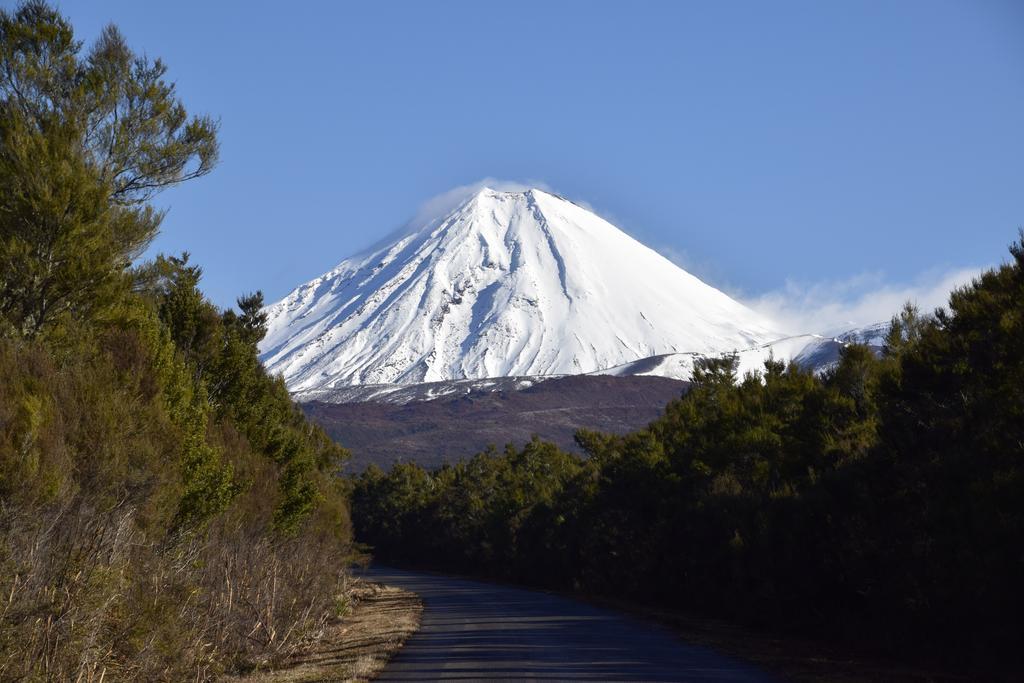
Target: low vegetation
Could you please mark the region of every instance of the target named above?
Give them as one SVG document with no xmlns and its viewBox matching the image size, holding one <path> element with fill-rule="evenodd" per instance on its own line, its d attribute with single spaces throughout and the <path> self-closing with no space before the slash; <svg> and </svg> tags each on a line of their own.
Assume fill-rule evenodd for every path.
<svg viewBox="0 0 1024 683">
<path fill-rule="evenodd" d="M 910 306 L 894 321 L 881 359 L 862 346 L 847 347 L 836 368 L 820 377 L 773 360 L 760 373 L 737 379 L 733 359 L 714 359 L 698 364 L 692 389 L 647 428 L 623 437 L 583 431 L 576 438 L 587 455 L 580 458 L 541 441 L 481 453 L 466 462 L 429 471 L 408 462 L 386 472 L 371 466 L 356 481 L 352 503 L 356 535 L 388 561 L 449 569 L 674 607 L 698 614 L 716 615 L 772 629 L 813 634 L 867 646 L 902 657 L 924 657 L 948 667 L 1020 667 L 1024 521 L 1024 237 L 1011 247 L 1012 260 L 952 294 L 948 308 L 923 317 Z"/>
<path fill-rule="evenodd" d="M 350 541 L 347 500 L 337 473 L 347 454 L 301 416 L 280 380 L 266 376 L 255 348 L 265 331 L 261 294 L 240 297 L 238 310 L 218 310 L 198 289 L 201 272 L 185 255 L 133 265 L 157 232 L 163 215 L 149 204 L 156 191 L 206 174 L 217 160 L 216 124 L 207 117 L 190 117 L 164 77 L 165 65 L 132 52 L 116 29 L 110 26 L 86 52 L 64 18 L 43 2 L 32 1 L 0 14 L 0 680 L 202 680 L 279 662 L 320 633 L 340 608 Z"/>
<path fill-rule="evenodd" d="M 267 376 L 256 356 L 265 326 L 260 293 L 241 296 L 236 309 L 220 310 L 199 289 L 202 272 L 185 254 L 139 262 L 164 217 L 150 202 L 160 190 L 208 174 L 218 159 L 216 122 L 187 114 L 160 62 L 134 53 L 112 26 L 86 51 L 62 16 L 42 1 L 32 0 L 0 15 L 0 680 L 208 680 L 224 674 L 251 675 L 277 663 L 302 662 L 299 652 L 336 630 L 351 601 L 343 568 L 352 555 L 347 488 L 352 485 L 355 529 L 381 558 L 637 600 L 934 657 L 959 666 L 1019 667 L 1024 561 L 1024 237 L 1011 248 L 1012 261 L 953 294 L 948 309 L 924 317 L 908 307 L 894 322 L 882 359 L 855 345 L 822 377 L 770 360 L 761 374 L 738 378 L 730 358 L 699 363 L 691 390 L 646 429 L 624 436 L 579 432 L 584 458 L 537 440 L 431 471 L 406 463 L 385 472 L 373 466 L 351 484 L 337 475 L 348 453 L 302 417 L 280 379 Z"/>
<path fill-rule="evenodd" d="M 325 681 L 345 681 L 349 683 L 374 680 L 392 657 L 401 649 L 407 639 L 418 630 L 422 611 L 422 601 L 417 595 L 406 590 L 356 579 L 346 592 L 347 600 L 342 616 L 329 622 L 324 639 L 290 657 L 274 670 L 256 673 L 236 679 L 239 683 L 321 683 Z"/>
</svg>

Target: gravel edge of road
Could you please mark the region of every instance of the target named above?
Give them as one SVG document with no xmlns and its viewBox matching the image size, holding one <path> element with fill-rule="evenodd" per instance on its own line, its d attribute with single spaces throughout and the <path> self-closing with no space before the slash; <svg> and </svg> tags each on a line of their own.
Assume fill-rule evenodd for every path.
<svg viewBox="0 0 1024 683">
<path fill-rule="evenodd" d="M 325 635 L 309 648 L 292 657 L 282 666 L 276 669 L 231 679 L 235 683 L 312 683 L 320 681 L 348 681 L 357 682 L 373 680 L 405 643 L 420 627 L 423 604 L 421 598 L 413 592 L 387 585 L 357 579 L 349 594 L 353 604 L 348 614 L 329 626 Z"/>
</svg>

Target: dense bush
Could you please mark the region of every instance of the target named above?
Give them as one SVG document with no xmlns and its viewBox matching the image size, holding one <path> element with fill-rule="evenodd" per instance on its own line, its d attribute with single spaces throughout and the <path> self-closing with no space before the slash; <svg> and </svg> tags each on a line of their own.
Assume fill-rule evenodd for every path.
<svg viewBox="0 0 1024 683">
<path fill-rule="evenodd" d="M 255 350 L 265 331 L 261 294 L 239 298 L 239 311 L 216 309 L 198 290 L 201 271 L 184 256 L 130 266 L 158 229 L 162 216 L 147 203 L 155 191 L 208 172 L 217 158 L 216 128 L 208 118 L 187 116 L 160 64 L 132 53 L 114 28 L 108 28 L 86 56 L 63 17 L 43 3 L 33 0 L 0 18 L 0 680 L 201 680 L 274 662 L 317 633 L 338 608 L 350 550 L 347 499 L 337 474 L 347 453 L 304 419 L 279 379 L 266 376 Z"/>
<path fill-rule="evenodd" d="M 733 359 L 712 359 L 697 366 L 692 389 L 646 429 L 622 437 L 583 432 L 576 437 L 588 457 L 576 457 L 536 441 L 519 450 L 482 454 L 464 463 L 427 473 L 413 464 L 396 465 L 388 474 L 372 467 L 355 480 L 353 516 L 358 538 L 373 545 L 382 559 L 477 572 L 509 579 L 671 605 L 773 627 L 854 640 L 903 655 L 915 652 L 962 664 L 1010 667 L 1020 656 L 1024 530 L 1024 237 L 1011 248 L 1013 260 L 952 294 L 948 309 L 925 317 L 908 307 L 893 323 L 882 359 L 860 346 L 845 348 L 837 367 L 822 377 L 770 360 L 761 373 L 736 379 Z"/>
<path fill-rule="evenodd" d="M 0 678 L 100 676 L 174 680 L 257 664 L 286 654 L 299 638 L 315 633 L 339 597 L 349 537 L 346 504 L 334 474 L 340 452 L 305 424 L 278 421 L 277 428 L 299 445 L 299 457 L 322 461 L 303 476 L 316 501 L 297 513 L 291 506 L 286 463 L 274 461 L 277 453 L 256 446 L 243 424 L 216 415 L 202 383 L 196 382 L 166 333 L 153 318 L 151 339 L 141 330 L 118 326 L 58 351 L 20 339 L 0 339 L 0 587 L 6 599 L 0 620 Z M 286 397 L 275 402 L 276 381 L 255 374 L 264 386 L 266 411 L 282 411 L 298 422 Z"/>
</svg>

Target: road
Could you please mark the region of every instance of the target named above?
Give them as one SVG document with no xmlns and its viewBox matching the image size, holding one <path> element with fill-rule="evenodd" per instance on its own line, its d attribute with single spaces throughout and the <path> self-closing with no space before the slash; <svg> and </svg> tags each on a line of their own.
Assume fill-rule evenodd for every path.
<svg viewBox="0 0 1024 683">
<path fill-rule="evenodd" d="M 667 629 L 625 615 L 553 594 L 431 574 L 376 567 L 363 574 L 369 579 L 417 592 L 425 602 L 421 628 L 386 667 L 378 680 L 459 681 L 474 680 L 615 681 L 769 681 L 774 679 L 752 667 L 702 647 L 687 645 Z"/>
</svg>

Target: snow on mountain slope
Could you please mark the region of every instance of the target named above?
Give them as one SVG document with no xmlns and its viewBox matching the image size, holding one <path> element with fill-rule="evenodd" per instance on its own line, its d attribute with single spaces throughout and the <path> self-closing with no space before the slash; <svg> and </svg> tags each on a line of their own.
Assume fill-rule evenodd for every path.
<svg viewBox="0 0 1024 683">
<path fill-rule="evenodd" d="M 877 353 L 881 353 L 883 343 L 890 326 L 888 321 L 827 335 L 810 334 L 787 337 L 746 349 L 725 352 L 717 354 L 683 353 L 665 354 L 654 356 L 618 366 L 589 373 L 595 375 L 634 376 L 651 375 L 687 381 L 691 379 L 694 363 L 697 359 L 710 355 L 722 355 L 735 353 L 738 359 L 737 377 L 742 377 L 749 372 L 764 371 L 764 362 L 770 358 L 791 362 L 817 373 L 822 373 L 832 368 L 838 362 L 842 348 L 854 343 L 866 345 Z"/>
<path fill-rule="evenodd" d="M 305 403 L 315 401 L 334 404 L 361 403 L 369 402 L 399 405 L 443 399 L 453 399 L 473 393 L 502 392 L 515 392 L 527 389 L 545 380 L 561 377 L 556 374 L 536 377 L 507 377 L 476 379 L 466 379 L 410 384 L 366 384 L 307 390 L 292 395 L 298 402 Z"/>
<path fill-rule="evenodd" d="M 660 376 L 687 381 L 691 379 L 695 361 L 703 357 L 714 355 L 736 354 L 738 359 L 737 376 L 741 378 L 748 372 L 763 371 L 765 361 L 771 358 L 780 360 L 797 362 L 803 352 L 809 348 L 830 348 L 834 344 L 841 347 L 841 342 L 818 335 L 797 335 L 746 349 L 728 351 L 717 354 L 683 353 L 664 354 L 643 359 L 615 367 L 590 373 L 596 375 L 633 376 Z M 809 366 L 816 370 L 821 368 Z"/>
<path fill-rule="evenodd" d="M 808 344 L 791 358 L 793 362 L 812 369 L 820 373 L 832 368 L 838 363 L 841 349 L 850 344 L 863 344 L 874 350 L 876 354 L 881 354 L 886 336 L 890 328 L 890 322 L 880 322 L 868 326 L 845 330 L 840 332 L 822 336 Z"/>
<path fill-rule="evenodd" d="M 864 344 L 880 354 L 884 338 L 889 328 L 889 323 L 879 323 L 869 326 L 848 330 L 829 336 L 813 334 L 792 336 L 747 349 L 716 354 L 702 354 L 687 352 L 656 355 L 613 367 L 585 373 L 590 376 L 634 377 L 643 376 L 663 377 L 683 381 L 691 381 L 695 360 L 710 355 L 734 354 L 738 357 L 737 377 L 741 378 L 747 373 L 764 371 L 764 362 L 770 358 L 793 363 L 819 374 L 827 371 L 837 364 L 842 349 L 852 343 Z M 399 405 L 441 399 L 449 400 L 474 393 L 522 391 L 547 380 L 561 378 L 567 375 L 540 375 L 533 376 L 454 380 L 412 384 L 367 384 L 315 389 L 293 393 L 294 398 L 300 402 L 315 401 L 334 404 L 373 402 Z"/>
<path fill-rule="evenodd" d="M 499 192 L 485 188 L 445 215 L 418 226 L 398 240 L 346 260 L 268 308 L 268 333 L 261 345 L 262 359 L 271 373 L 282 373 L 291 391 L 300 392 L 365 384 L 405 384 L 500 377 L 582 374 L 658 355 L 682 352 L 717 353 L 758 346 L 782 337 L 765 318 L 702 282 L 588 210 L 558 196 L 535 189 L 522 192 Z"/>
</svg>

